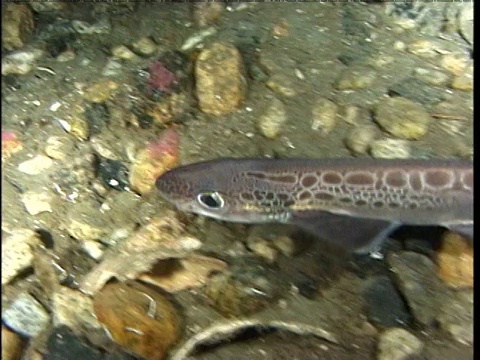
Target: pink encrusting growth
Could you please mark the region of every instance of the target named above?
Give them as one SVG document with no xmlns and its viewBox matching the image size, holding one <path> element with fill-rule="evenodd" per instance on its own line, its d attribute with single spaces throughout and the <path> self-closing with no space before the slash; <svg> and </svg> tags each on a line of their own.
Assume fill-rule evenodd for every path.
<svg viewBox="0 0 480 360">
<path fill-rule="evenodd" d="M 145 147 L 139 150 L 130 170 L 130 184 L 131 188 L 141 194 L 145 194 L 149 192 L 154 185 L 156 178 L 177 165 L 179 156 L 179 145 L 180 141 L 178 133 L 173 129 L 167 129 L 161 133 L 158 139 L 151 142 Z"/>
<path fill-rule="evenodd" d="M 2 131 L 2 145 L 5 142 L 17 140 L 17 137 L 13 131 Z"/>
<path fill-rule="evenodd" d="M 149 78 L 147 82 L 150 90 L 156 91 L 169 92 L 173 89 L 170 87 L 178 82 L 175 76 L 171 71 L 167 69 L 164 63 L 160 61 L 154 61 L 148 65 L 149 74 L 150 74 Z"/>
<path fill-rule="evenodd" d="M 170 128 L 162 132 L 162 133 L 158 139 L 148 145 L 148 149 L 151 157 L 157 159 L 167 155 L 175 157 L 178 157 L 179 147 L 179 135 L 174 129 Z"/>
<path fill-rule="evenodd" d="M 2 131 L 2 162 L 15 153 L 23 149 L 22 143 L 21 142 L 13 131 Z"/>
</svg>

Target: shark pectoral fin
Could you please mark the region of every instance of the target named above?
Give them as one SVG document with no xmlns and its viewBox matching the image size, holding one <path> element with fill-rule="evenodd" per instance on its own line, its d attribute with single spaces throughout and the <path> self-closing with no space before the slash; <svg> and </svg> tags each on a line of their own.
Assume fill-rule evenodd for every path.
<svg viewBox="0 0 480 360">
<path fill-rule="evenodd" d="M 445 227 L 452 231 L 464 236 L 471 240 L 473 240 L 473 233 L 474 231 L 473 224 L 456 224 L 452 225 L 445 225 Z"/>
<path fill-rule="evenodd" d="M 346 249 L 362 254 L 372 252 L 385 240 L 387 236 L 402 224 L 383 220 L 359 218 L 346 215 L 338 215 L 327 212 L 315 211 L 308 211 L 292 216 L 290 223 L 295 224 L 306 231 L 315 235 L 322 239 L 338 245 Z"/>
</svg>

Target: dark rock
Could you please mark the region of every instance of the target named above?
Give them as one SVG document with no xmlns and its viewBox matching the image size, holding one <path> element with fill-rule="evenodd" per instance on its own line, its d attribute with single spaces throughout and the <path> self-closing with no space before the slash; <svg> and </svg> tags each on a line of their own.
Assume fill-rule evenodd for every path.
<svg viewBox="0 0 480 360">
<path fill-rule="evenodd" d="M 443 30 L 445 19 L 444 13 L 446 5 L 442 2 L 436 3 L 412 2 L 389 2 L 386 7 L 386 13 L 393 18 L 396 23 L 403 24 L 410 23 L 423 34 L 432 35 L 436 35 Z"/>
<path fill-rule="evenodd" d="M 128 169 L 125 164 L 119 161 L 100 157 L 98 167 L 98 174 L 102 180 L 105 185 L 116 190 L 123 191 L 127 191 L 129 184 L 129 174 Z"/>
<path fill-rule="evenodd" d="M 85 359 L 94 360 L 99 360 L 103 359 L 103 355 L 100 350 L 93 347 L 84 340 L 78 338 L 68 327 L 62 326 L 54 329 L 47 342 L 48 353 L 43 356 L 43 360 L 81 360 Z"/>
<path fill-rule="evenodd" d="M 114 351 L 110 353 L 105 353 L 94 347 L 85 339 L 78 337 L 66 326 L 61 326 L 54 329 L 47 341 L 47 346 L 48 352 L 42 356 L 42 360 L 82 360 L 86 359 L 91 360 L 134 360 L 136 358 L 121 351 Z"/>
<path fill-rule="evenodd" d="M 378 276 L 371 279 L 370 283 L 364 293 L 364 297 L 366 305 L 366 310 L 369 321 L 376 325 L 384 327 L 408 326 L 412 319 L 406 304 L 398 291 L 390 279 L 386 276 Z"/>
<path fill-rule="evenodd" d="M 70 45 L 69 44 L 74 42 L 76 37 L 73 33 L 63 37 L 57 37 L 49 39 L 46 42 L 46 49 L 50 56 L 54 57 L 55 58 L 60 54 L 68 49 Z"/>
<path fill-rule="evenodd" d="M 403 80 L 393 85 L 389 90 L 389 94 L 392 96 L 400 96 L 424 105 L 435 104 L 440 102 L 445 99 L 445 90 L 435 87 L 433 87 L 429 84 L 419 79 L 412 77 Z"/>
<path fill-rule="evenodd" d="M 432 259 L 435 253 L 435 249 L 432 242 L 427 239 L 411 238 L 412 239 L 407 239 L 405 242 L 405 249 L 411 251 L 427 256 Z"/>
<path fill-rule="evenodd" d="M 153 117 L 147 114 L 142 114 L 138 116 L 138 123 L 141 129 L 147 129 L 151 128 L 154 120 Z"/>
<path fill-rule="evenodd" d="M 407 302 L 415 319 L 421 324 L 430 327 L 435 327 L 437 324 L 436 319 L 444 302 L 448 300 L 449 290 L 436 275 L 435 263 L 426 256 L 417 253 L 406 251 L 397 253 L 391 254 L 387 259 L 389 265 L 394 273 L 400 290 Z"/>
<path fill-rule="evenodd" d="M 85 110 L 84 114 L 87 121 L 89 125 L 89 136 L 95 135 L 101 133 L 104 128 L 109 124 L 110 116 L 109 111 L 107 107 L 104 103 L 94 103 L 86 102 Z"/>
<path fill-rule="evenodd" d="M 305 274 L 301 273 L 299 273 L 296 280 L 294 284 L 298 289 L 300 294 L 305 297 L 309 299 L 314 299 L 318 291 L 319 285 L 317 281 L 316 281 L 311 277 Z"/>
<path fill-rule="evenodd" d="M 351 64 L 359 63 L 370 56 L 373 52 L 374 48 L 368 43 L 361 44 L 363 45 L 358 44 L 347 50 L 338 56 L 338 60 L 344 64 L 348 66 L 353 65 Z"/>
<path fill-rule="evenodd" d="M 342 22 L 342 28 L 345 34 L 355 39 L 362 40 L 369 38 L 373 27 L 379 26 L 379 17 L 370 7 L 360 3 L 353 3 L 349 6 L 345 6 L 343 11 Z"/>
<path fill-rule="evenodd" d="M 286 291 L 286 284 L 278 277 L 278 273 L 274 269 L 267 268 L 256 260 L 247 258 L 238 263 L 231 266 L 230 271 L 213 274 L 208 281 L 205 289 L 205 293 L 211 305 L 219 312 L 227 317 L 235 317 L 252 314 L 261 310 L 270 304 Z"/>
</svg>

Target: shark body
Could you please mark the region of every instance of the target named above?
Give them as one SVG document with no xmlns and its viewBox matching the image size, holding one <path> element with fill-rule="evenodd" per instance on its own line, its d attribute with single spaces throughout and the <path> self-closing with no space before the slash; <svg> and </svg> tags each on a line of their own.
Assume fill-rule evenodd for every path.
<svg viewBox="0 0 480 360">
<path fill-rule="evenodd" d="M 473 163 L 467 160 L 413 159 L 408 160 L 331 158 L 327 159 L 219 159 L 178 167 L 159 177 L 155 183 L 162 196 L 174 204 L 179 210 L 195 213 L 225 221 L 248 223 L 277 222 L 295 224 L 325 240 L 330 241 L 357 252 L 367 252 L 401 225 L 439 225 L 458 232 L 473 239 Z"/>
</svg>

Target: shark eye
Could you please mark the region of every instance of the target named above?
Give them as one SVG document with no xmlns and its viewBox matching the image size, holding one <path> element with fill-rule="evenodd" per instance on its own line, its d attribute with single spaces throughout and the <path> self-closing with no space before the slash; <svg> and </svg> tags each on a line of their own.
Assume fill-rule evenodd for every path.
<svg viewBox="0 0 480 360">
<path fill-rule="evenodd" d="M 201 205 L 210 209 L 220 209 L 224 207 L 225 203 L 225 202 L 222 197 L 218 192 L 205 192 L 197 195 L 197 200 Z"/>
</svg>

